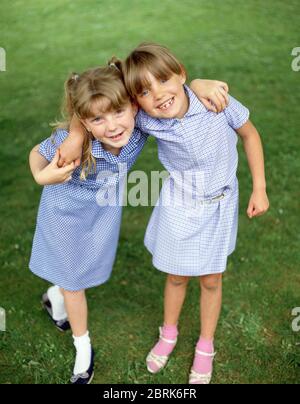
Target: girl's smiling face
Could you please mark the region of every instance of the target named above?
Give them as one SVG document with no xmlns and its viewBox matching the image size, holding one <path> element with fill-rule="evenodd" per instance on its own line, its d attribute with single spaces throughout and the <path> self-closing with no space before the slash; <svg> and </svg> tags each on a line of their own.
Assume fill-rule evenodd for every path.
<svg viewBox="0 0 300 404">
<path fill-rule="evenodd" d="M 140 107 L 149 115 L 156 118 L 182 118 L 188 110 L 189 105 L 189 101 L 183 86 L 186 80 L 186 77 L 184 73 L 179 75 L 174 73 L 167 79 L 158 79 L 149 72 L 146 75 L 146 80 L 149 84 L 141 93 L 136 96 L 136 99 Z"/>
<path fill-rule="evenodd" d="M 134 129 L 135 123 L 135 116 L 137 112 L 137 106 L 129 103 L 117 110 L 110 110 L 102 113 L 105 109 L 102 109 L 95 105 L 92 111 L 92 117 L 82 120 L 82 122 L 88 131 L 92 132 L 93 136 L 109 148 L 118 149 L 128 144 L 130 138 Z"/>
</svg>

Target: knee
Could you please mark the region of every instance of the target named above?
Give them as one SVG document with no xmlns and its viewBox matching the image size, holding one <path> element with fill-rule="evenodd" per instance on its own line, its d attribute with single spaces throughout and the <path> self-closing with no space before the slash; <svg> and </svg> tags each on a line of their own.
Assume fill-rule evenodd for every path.
<svg viewBox="0 0 300 404">
<path fill-rule="evenodd" d="M 218 274 L 214 275 L 201 276 L 200 281 L 201 288 L 207 291 L 215 291 L 219 289 L 221 287 L 222 283 L 222 274 Z"/>
<path fill-rule="evenodd" d="M 84 296 L 85 294 L 85 290 L 72 291 L 63 289 L 61 289 L 61 291 L 65 298 L 66 297 L 75 297 Z"/>
<path fill-rule="evenodd" d="M 189 277 L 182 276 L 170 275 L 168 277 L 168 282 L 173 286 L 179 286 L 177 287 L 183 286 L 187 286 L 187 285 L 189 281 Z"/>
</svg>

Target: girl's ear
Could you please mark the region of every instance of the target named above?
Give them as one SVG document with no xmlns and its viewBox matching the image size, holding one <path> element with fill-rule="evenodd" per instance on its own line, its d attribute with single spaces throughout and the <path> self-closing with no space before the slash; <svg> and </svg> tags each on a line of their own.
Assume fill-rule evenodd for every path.
<svg viewBox="0 0 300 404">
<path fill-rule="evenodd" d="M 183 65 L 181 65 L 181 72 L 180 77 L 181 75 L 182 84 L 186 84 L 185 83 L 187 79 L 187 75 L 185 69 Z"/>
</svg>

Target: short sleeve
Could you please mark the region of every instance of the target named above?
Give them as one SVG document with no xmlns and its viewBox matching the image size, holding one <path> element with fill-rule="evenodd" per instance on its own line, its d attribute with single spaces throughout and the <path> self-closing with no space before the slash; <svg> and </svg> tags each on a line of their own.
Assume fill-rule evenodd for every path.
<svg viewBox="0 0 300 404">
<path fill-rule="evenodd" d="M 38 150 L 40 154 L 44 157 L 50 162 L 51 162 L 55 155 L 56 151 L 68 136 L 68 132 L 65 130 L 61 129 L 57 129 L 51 136 L 40 143 L 39 150 Z"/>
<path fill-rule="evenodd" d="M 229 105 L 224 109 L 224 113 L 226 117 L 228 123 L 232 128 L 236 130 L 240 128 L 248 121 L 250 113 L 248 109 L 233 97 L 229 95 Z"/>
</svg>

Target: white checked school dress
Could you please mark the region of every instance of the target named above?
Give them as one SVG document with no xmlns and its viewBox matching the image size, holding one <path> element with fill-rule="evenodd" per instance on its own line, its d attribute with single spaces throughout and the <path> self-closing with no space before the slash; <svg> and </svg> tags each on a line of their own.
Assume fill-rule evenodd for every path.
<svg viewBox="0 0 300 404">
<path fill-rule="evenodd" d="M 208 111 L 189 88 L 184 87 L 189 99 L 189 108 L 183 119 L 159 119 L 148 116 L 144 111 L 140 111 L 137 118 L 137 126 L 144 132 L 156 137 L 160 160 L 170 175 L 164 184 L 158 201 L 153 211 L 145 236 L 145 245 L 153 257 L 153 264 L 158 270 L 171 274 L 182 276 L 199 276 L 224 272 L 226 268 L 227 258 L 235 249 L 238 223 L 238 184 L 236 173 L 238 163 L 237 142 L 238 138 L 235 130 L 245 124 L 249 117 L 249 110 L 232 97 L 227 108 L 223 112 L 218 114 Z"/>
<path fill-rule="evenodd" d="M 29 267 L 34 274 L 69 291 L 75 291 L 92 287 L 106 282 L 109 278 L 112 270 L 117 248 L 121 221 L 123 186 L 128 171 L 135 162 L 147 139 L 146 135 L 135 129 L 127 145 L 122 148 L 119 157 L 104 150 L 100 141 L 94 140 L 92 146 L 92 152 L 97 164 L 96 173 L 88 175 L 86 181 L 80 180 L 81 167 L 77 168 L 72 175 L 72 179 L 68 183 L 44 187 L 41 198 Z M 59 145 L 64 141 L 68 134 L 65 130 L 57 130 L 54 137 L 48 138 L 40 144 L 39 151 L 48 161 L 52 160 Z"/>
</svg>

